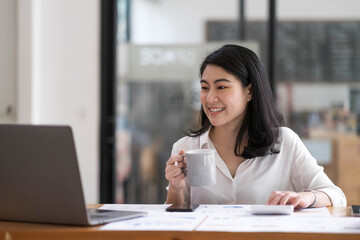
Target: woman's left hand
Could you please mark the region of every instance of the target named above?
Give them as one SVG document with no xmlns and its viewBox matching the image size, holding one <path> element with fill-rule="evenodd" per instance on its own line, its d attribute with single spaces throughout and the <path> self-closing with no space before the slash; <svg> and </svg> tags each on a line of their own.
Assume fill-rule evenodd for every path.
<svg viewBox="0 0 360 240">
<path fill-rule="evenodd" d="M 274 191 L 270 196 L 267 202 L 268 205 L 293 205 L 295 209 L 302 208 L 306 208 L 310 206 L 315 200 L 314 194 L 311 192 L 298 192 L 300 193 L 289 191 Z"/>
</svg>

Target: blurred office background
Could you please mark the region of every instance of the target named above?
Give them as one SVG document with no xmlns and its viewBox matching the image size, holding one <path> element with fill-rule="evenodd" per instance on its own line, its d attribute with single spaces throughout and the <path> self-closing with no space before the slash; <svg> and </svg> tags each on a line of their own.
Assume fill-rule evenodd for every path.
<svg viewBox="0 0 360 240">
<path fill-rule="evenodd" d="M 270 0 L 116 0 L 117 21 L 116 52 L 116 96 L 115 185 L 114 201 L 118 203 L 164 203 L 167 183 L 164 177 L 165 164 L 169 157 L 173 143 L 184 135 L 184 131 L 195 125 L 198 119 L 200 85 L 198 72 L 199 64 L 206 54 L 225 43 L 238 43 L 253 49 L 260 57 L 266 69 L 270 71 L 269 17 Z M 99 138 L 100 100 L 100 69 L 101 1 L 95 0 L 0 0 L 0 122 L 12 122 L 46 124 L 71 124 L 74 129 L 86 199 L 90 203 L 99 202 L 100 170 Z M 273 83 L 277 106 L 284 116 L 287 125 L 299 135 L 331 179 L 344 190 L 350 204 L 360 201 L 360 15 L 360 1 L 354 0 L 276 0 L 275 5 L 275 34 Z"/>
</svg>

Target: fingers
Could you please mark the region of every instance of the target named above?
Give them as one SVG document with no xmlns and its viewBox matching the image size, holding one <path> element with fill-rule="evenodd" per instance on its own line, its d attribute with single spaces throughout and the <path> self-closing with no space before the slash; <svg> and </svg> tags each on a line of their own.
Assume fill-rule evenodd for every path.
<svg viewBox="0 0 360 240">
<path fill-rule="evenodd" d="M 180 181 L 186 176 L 184 176 L 182 171 L 181 168 L 176 168 L 171 170 L 167 172 L 166 172 L 165 176 L 168 181 L 173 182 L 175 180 Z"/>
<path fill-rule="evenodd" d="M 170 185 L 173 189 L 182 189 L 184 186 L 185 188 L 185 182 L 184 180 L 186 176 L 185 176 L 181 170 L 181 168 L 177 168 L 170 172 L 166 172 L 165 176 L 168 181 L 169 181 Z"/>
<path fill-rule="evenodd" d="M 169 160 L 167 161 L 165 171 L 165 177 L 170 183 L 173 187 L 178 188 L 183 187 L 184 183 L 183 179 L 187 176 L 183 173 L 183 169 L 186 168 L 186 164 L 184 160 L 184 158 L 185 157 L 179 156 L 185 152 L 182 149 L 179 153 L 179 155 L 175 155 L 171 156 Z"/>
<path fill-rule="evenodd" d="M 279 206 L 280 205 L 285 205 L 289 203 L 290 197 L 290 193 L 286 192 L 285 192 L 280 200 Z"/>
<path fill-rule="evenodd" d="M 170 157 L 171 158 L 167 161 L 166 165 L 173 165 L 183 167 L 185 166 L 181 166 L 181 164 L 185 165 L 184 158 L 185 157 L 181 156 L 184 152 L 185 151 L 181 150 L 178 155 L 174 155 Z"/>
<path fill-rule="evenodd" d="M 288 191 L 274 191 L 270 196 L 267 202 L 268 205 L 293 205 L 295 209 L 307 207 L 306 206 L 306 202 L 304 197 L 299 193 Z"/>
<path fill-rule="evenodd" d="M 281 201 L 284 196 L 284 193 L 282 192 L 277 191 L 273 192 L 268 200 L 267 204 L 270 205 L 279 205 Z"/>
<path fill-rule="evenodd" d="M 293 196 L 294 198 L 293 192 L 286 192 L 278 191 L 274 191 L 270 196 L 267 202 L 268 205 L 283 205 L 292 204 Z"/>
<path fill-rule="evenodd" d="M 295 209 L 303 208 L 303 205 L 301 204 L 302 202 L 302 200 L 300 196 L 297 196 L 292 203 L 292 205 L 293 205 Z"/>
</svg>

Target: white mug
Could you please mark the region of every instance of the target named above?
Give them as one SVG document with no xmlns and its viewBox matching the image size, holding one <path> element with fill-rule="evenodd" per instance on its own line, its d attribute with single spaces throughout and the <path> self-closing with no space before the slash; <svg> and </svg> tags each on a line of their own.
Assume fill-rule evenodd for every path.
<svg viewBox="0 0 360 240">
<path fill-rule="evenodd" d="M 216 172 L 215 149 L 197 149 L 191 150 L 186 152 L 185 154 L 187 165 L 187 175 L 190 186 L 203 186 L 212 185 L 216 184 Z"/>
</svg>

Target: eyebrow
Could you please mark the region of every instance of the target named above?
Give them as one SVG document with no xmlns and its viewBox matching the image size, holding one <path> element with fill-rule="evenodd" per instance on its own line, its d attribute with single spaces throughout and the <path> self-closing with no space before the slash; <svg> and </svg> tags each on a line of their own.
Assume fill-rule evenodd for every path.
<svg viewBox="0 0 360 240">
<path fill-rule="evenodd" d="M 231 82 L 227 79 L 218 79 L 214 81 L 214 85 L 215 84 L 219 82 Z M 204 83 L 208 84 L 209 83 L 205 80 L 201 79 L 200 82 L 200 83 Z"/>
</svg>

